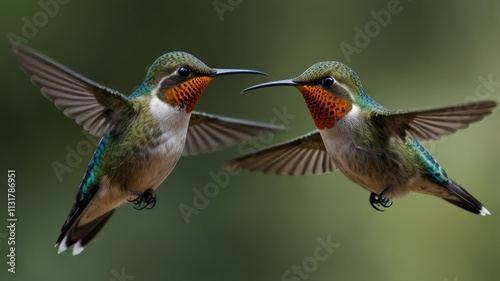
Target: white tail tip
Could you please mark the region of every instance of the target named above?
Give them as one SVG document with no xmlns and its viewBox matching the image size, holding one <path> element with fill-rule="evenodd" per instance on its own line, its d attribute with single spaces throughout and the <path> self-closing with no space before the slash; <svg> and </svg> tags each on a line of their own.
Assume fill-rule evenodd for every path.
<svg viewBox="0 0 500 281">
<path fill-rule="evenodd" d="M 72 251 L 73 256 L 75 256 L 81 253 L 84 249 L 85 248 L 81 245 L 81 241 L 79 241 L 74 245 L 73 249 L 73 253 Z"/>
<path fill-rule="evenodd" d="M 481 216 L 491 215 L 491 213 L 483 206 L 479 213 Z"/>
<path fill-rule="evenodd" d="M 56 244 L 56 247 L 59 246 L 58 250 L 58 254 L 60 254 L 61 253 L 67 249 L 66 243 L 67 237 L 63 237 L 65 238 L 58 244 Z"/>
</svg>

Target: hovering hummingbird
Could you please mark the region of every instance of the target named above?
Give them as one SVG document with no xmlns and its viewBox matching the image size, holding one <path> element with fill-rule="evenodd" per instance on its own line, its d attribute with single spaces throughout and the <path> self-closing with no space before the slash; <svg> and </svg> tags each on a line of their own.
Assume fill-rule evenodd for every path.
<svg viewBox="0 0 500 281">
<path fill-rule="evenodd" d="M 299 76 L 293 79 L 264 83 L 247 88 L 241 92 L 272 86 L 294 86 L 301 92 L 318 129 L 306 135 L 292 140 L 237 159 L 225 165 L 226 169 L 243 169 L 268 173 L 292 175 L 320 174 L 339 170 L 353 182 L 371 192 L 369 201 L 375 209 L 392 206 L 392 198 L 404 196 L 412 191 L 437 196 L 463 209 L 483 216 L 491 214 L 486 208 L 448 175 L 418 141 L 423 140 L 434 140 L 464 128 L 488 115 L 497 104 L 493 100 L 424 110 L 388 110 L 369 97 L 363 89 L 359 78 L 355 72 L 340 62 L 327 61 L 314 64 Z"/>
<path fill-rule="evenodd" d="M 211 151 L 232 145 L 262 133 L 284 130 L 285 127 L 216 116 L 192 111 L 205 88 L 216 76 L 238 73 L 266 74 L 258 71 L 239 69 L 218 69 L 209 67 L 193 56 L 184 52 L 170 52 L 159 57 L 149 69 L 141 86 L 129 97 L 92 81 L 46 57 L 26 47 L 11 46 L 19 58 L 22 69 L 30 76 L 33 83 L 41 88 L 41 92 L 69 117 L 74 119 L 94 136 L 102 137 L 85 173 L 72 208 L 63 226 L 56 244 L 59 254 L 74 244 L 73 255 L 78 255 L 100 230 L 118 207 L 127 201 L 132 202 L 140 209 L 154 207 L 156 200 L 155 190 L 170 173 L 181 156 Z"/>
</svg>

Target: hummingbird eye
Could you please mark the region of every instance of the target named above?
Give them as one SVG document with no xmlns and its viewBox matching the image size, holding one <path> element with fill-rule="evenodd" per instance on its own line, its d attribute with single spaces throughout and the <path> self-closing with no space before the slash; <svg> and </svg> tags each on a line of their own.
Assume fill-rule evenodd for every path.
<svg viewBox="0 0 500 281">
<path fill-rule="evenodd" d="M 188 77 L 190 73 L 190 72 L 189 68 L 188 68 L 184 66 L 180 67 L 177 71 L 178 75 L 184 78 Z"/>
<path fill-rule="evenodd" d="M 324 86 L 328 87 L 332 86 L 335 82 L 334 78 L 330 76 L 328 76 L 324 78 L 322 82 Z"/>
</svg>

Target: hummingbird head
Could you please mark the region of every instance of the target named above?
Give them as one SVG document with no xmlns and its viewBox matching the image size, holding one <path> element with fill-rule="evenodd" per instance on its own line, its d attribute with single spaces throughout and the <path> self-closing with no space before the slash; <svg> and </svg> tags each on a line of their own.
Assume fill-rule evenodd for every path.
<svg viewBox="0 0 500 281">
<path fill-rule="evenodd" d="M 222 75 L 239 73 L 266 74 L 260 71 L 240 69 L 221 69 L 211 68 L 195 57 L 185 52 L 170 52 L 159 57 L 152 65 L 149 69 L 142 86 L 134 93 L 132 97 L 139 96 L 149 92 L 154 92 L 160 100 L 178 109 L 184 110 L 188 113 L 192 111 L 202 93 L 214 77 Z"/>
<path fill-rule="evenodd" d="M 273 86 L 294 86 L 301 92 L 304 98 L 318 129 L 332 128 L 337 120 L 342 118 L 352 109 L 353 104 L 363 107 L 366 98 L 370 99 L 365 93 L 361 85 L 359 78 L 355 72 L 345 65 L 339 62 L 331 61 L 319 62 L 309 67 L 306 71 L 296 78 L 265 83 L 256 85 L 248 88 L 242 91 L 247 91 L 259 88 Z"/>
<path fill-rule="evenodd" d="M 362 95 L 364 91 L 363 90 L 358 76 L 354 71 L 342 63 L 333 61 L 317 62 L 310 67 L 299 76 L 291 80 L 295 83 L 300 84 L 299 86 L 320 89 L 338 98 L 351 102 L 351 103 L 356 101 L 356 95 Z M 299 89 L 302 93 L 306 89 L 300 88 Z"/>
</svg>

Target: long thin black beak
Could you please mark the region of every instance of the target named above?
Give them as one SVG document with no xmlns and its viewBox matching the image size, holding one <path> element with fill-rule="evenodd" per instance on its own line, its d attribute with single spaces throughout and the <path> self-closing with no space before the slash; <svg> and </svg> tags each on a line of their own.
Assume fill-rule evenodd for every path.
<svg viewBox="0 0 500 281">
<path fill-rule="evenodd" d="M 302 84 L 295 82 L 291 79 L 287 79 L 283 80 L 275 81 L 259 84 L 252 86 L 249 87 L 241 91 L 241 93 L 252 90 L 260 88 L 275 86 L 298 86 L 302 85 Z"/>
<path fill-rule="evenodd" d="M 268 75 L 267 73 L 259 71 L 254 70 L 242 69 L 224 69 L 212 68 L 213 74 L 213 76 L 218 76 L 230 74 L 239 74 L 237 73 L 244 74 L 251 74 Z"/>
</svg>

